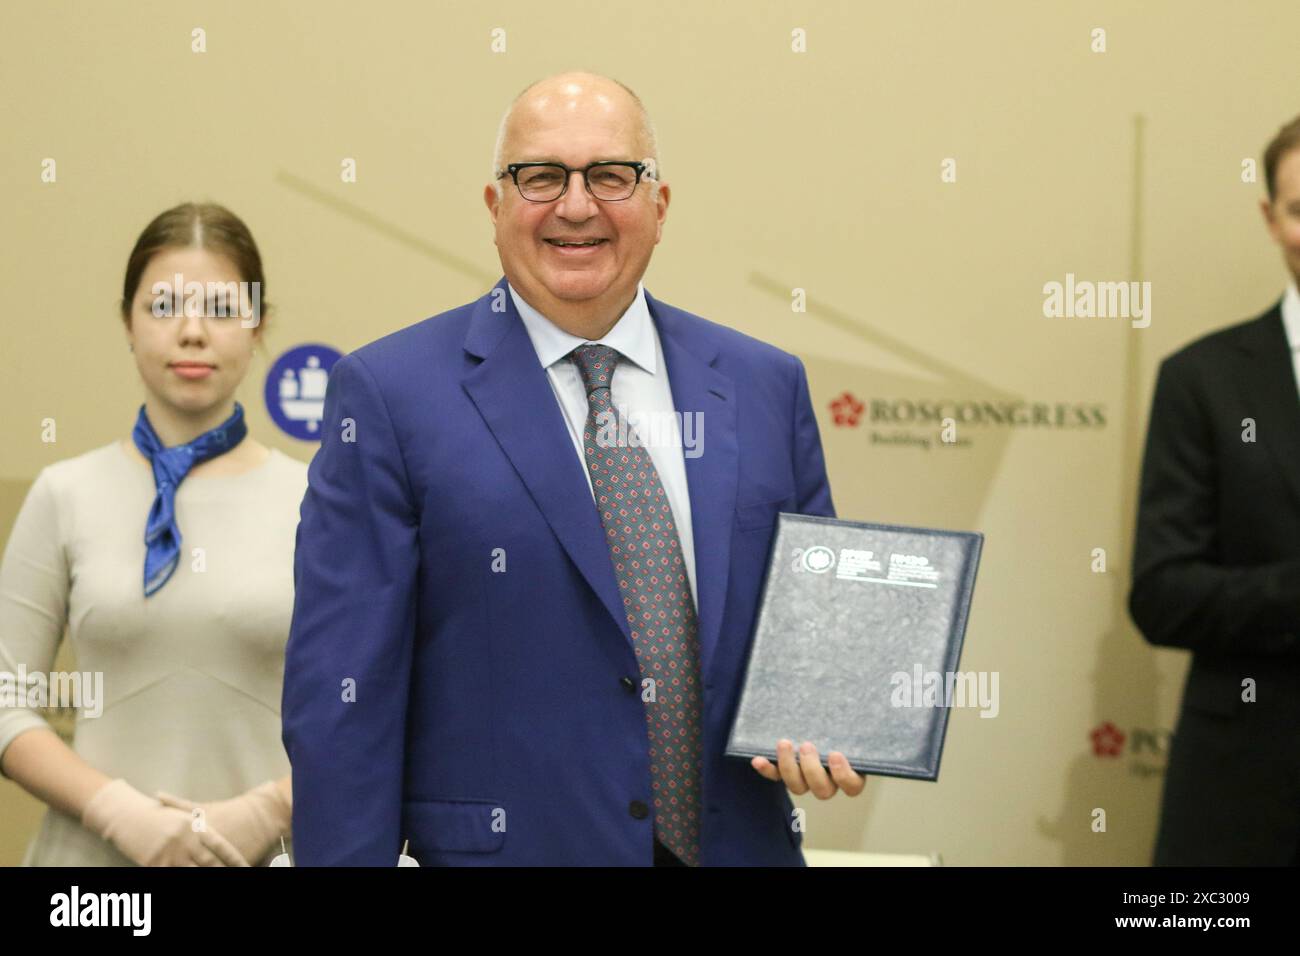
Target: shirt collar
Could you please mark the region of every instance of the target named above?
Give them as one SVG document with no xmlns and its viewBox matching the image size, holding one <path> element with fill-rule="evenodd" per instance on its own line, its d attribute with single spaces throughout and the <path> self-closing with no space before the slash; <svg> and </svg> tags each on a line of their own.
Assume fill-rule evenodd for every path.
<svg viewBox="0 0 1300 956">
<path fill-rule="evenodd" d="M 653 323 L 646 303 L 643 285 L 639 280 L 636 295 L 629 307 L 604 337 L 596 342 L 615 349 L 623 356 L 653 375 L 656 371 L 656 354 Z M 531 339 L 541 365 L 546 368 L 565 358 L 573 349 L 589 341 L 561 329 L 523 299 L 507 281 L 510 295 Z"/>
<path fill-rule="evenodd" d="M 1288 341 L 1293 350 L 1300 349 L 1300 291 L 1298 291 L 1296 280 L 1293 276 L 1288 285 L 1281 304 L 1281 314 Z"/>
</svg>

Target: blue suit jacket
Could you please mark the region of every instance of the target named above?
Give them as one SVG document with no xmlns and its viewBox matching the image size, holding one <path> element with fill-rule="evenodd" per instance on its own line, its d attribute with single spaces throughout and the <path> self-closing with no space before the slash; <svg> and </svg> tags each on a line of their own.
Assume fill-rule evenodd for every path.
<svg viewBox="0 0 1300 956">
<path fill-rule="evenodd" d="M 294 613 L 285 664 L 282 737 L 292 765 L 294 861 L 299 865 L 394 865 L 404 839 L 421 865 L 650 865 L 653 859 L 650 768 L 639 672 L 602 526 L 564 420 L 503 277 L 483 298 L 386 336 L 339 360 L 330 374 L 319 450 L 312 461 L 297 534 Z M 647 293 L 678 412 L 703 412 L 703 454 L 685 460 L 696 560 L 704 702 L 701 858 L 703 865 L 802 865 L 801 833 L 791 830 L 792 806 L 784 784 L 763 779 L 746 760 L 723 756 L 737 701 L 777 511 L 835 515 L 804 368 L 796 356 L 656 300 Z"/>
</svg>

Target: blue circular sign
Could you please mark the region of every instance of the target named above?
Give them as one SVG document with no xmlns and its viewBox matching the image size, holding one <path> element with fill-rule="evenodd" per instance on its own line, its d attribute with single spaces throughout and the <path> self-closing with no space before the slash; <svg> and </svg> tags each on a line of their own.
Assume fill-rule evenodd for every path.
<svg viewBox="0 0 1300 956">
<path fill-rule="evenodd" d="M 305 344 L 291 348 L 280 355 L 272 365 L 267 375 L 264 392 L 267 409 L 272 421 L 284 432 L 294 438 L 306 441 L 319 441 L 329 372 L 341 356 L 340 352 L 325 344 Z"/>
</svg>

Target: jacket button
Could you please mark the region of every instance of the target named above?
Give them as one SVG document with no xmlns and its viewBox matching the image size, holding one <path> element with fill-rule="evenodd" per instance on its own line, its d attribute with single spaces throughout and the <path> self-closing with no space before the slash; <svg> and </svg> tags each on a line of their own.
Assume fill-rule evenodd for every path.
<svg viewBox="0 0 1300 956">
<path fill-rule="evenodd" d="M 634 693 L 636 686 L 631 677 L 627 676 L 623 676 L 620 681 L 626 690 L 630 693 Z"/>
<path fill-rule="evenodd" d="M 647 817 L 649 813 L 649 808 L 644 802 L 637 800 L 633 800 L 629 805 L 629 812 L 632 817 L 638 819 L 643 819 Z"/>
</svg>

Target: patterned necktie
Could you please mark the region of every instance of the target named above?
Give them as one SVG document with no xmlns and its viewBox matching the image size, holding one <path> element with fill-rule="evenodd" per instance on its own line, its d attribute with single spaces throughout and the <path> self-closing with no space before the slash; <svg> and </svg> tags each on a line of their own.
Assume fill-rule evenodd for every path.
<svg viewBox="0 0 1300 956">
<path fill-rule="evenodd" d="M 611 379 L 621 355 L 609 346 L 587 343 L 571 352 L 585 385 L 589 408 L 583 438 L 584 453 L 626 612 L 644 688 L 653 680 L 654 699 L 645 701 L 652 777 L 655 835 L 687 865 L 699 864 L 700 776 L 702 745 L 702 706 L 696 615 L 672 510 L 648 450 L 630 441 L 622 447 L 612 435 L 625 434 L 611 399 Z"/>
</svg>

